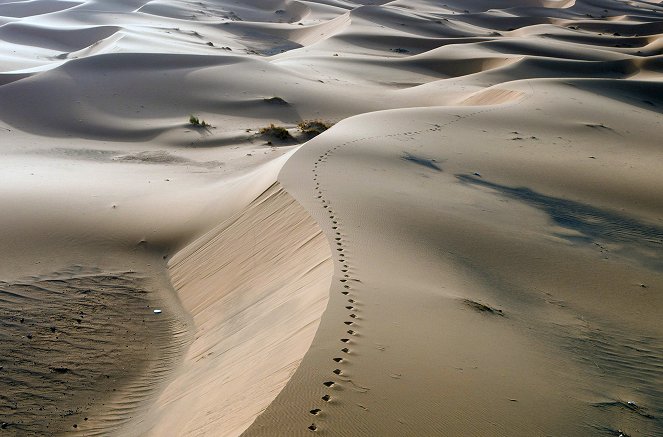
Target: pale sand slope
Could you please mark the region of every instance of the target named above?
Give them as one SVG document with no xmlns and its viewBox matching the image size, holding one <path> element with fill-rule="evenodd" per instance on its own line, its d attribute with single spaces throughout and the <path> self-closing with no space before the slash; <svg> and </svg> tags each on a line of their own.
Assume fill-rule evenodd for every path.
<svg viewBox="0 0 663 437">
<path fill-rule="evenodd" d="M 585 83 L 538 80 L 509 85 L 526 96 L 517 102 L 488 108 L 467 107 L 386 111 L 350 118 L 309 143 L 289 160 L 278 179 L 312 213 L 335 244 L 336 269 L 329 306 L 311 349 L 288 387 L 244 435 L 310 435 L 309 426 L 316 426 L 315 434 L 340 436 L 369 435 L 417 436 L 428 435 L 620 435 L 656 436 L 663 432 L 663 328 L 660 322 L 663 280 L 660 252 L 663 239 L 661 151 L 658 135 L 663 120 L 658 112 L 626 104 L 583 90 Z M 605 92 L 610 83 L 592 82 L 592 88 Z"/>
<path fill-rule="evenodd" d="M 297 367 L 313 338 L 326 305 L 333 267 L 328 243 L 317 224 L 299 204 L 276 183 L 241 212 L 192 243 L 173 257 L 169 263 L 172 280 L 180 296 L 183 308 L 192 316 L 196 329 L 195 337 L 172 381 L 144 418 L 146 427 L 142 429 L 137 425 L 129 433 L 133 435 L 201 435 L 234 436 L 244 431 L 269 404 L 283 387 Z"/>
<path fill-rule="evenodd" d="M 36 1 L 0 2 L 0 111 L 3 307 L 10 314 L 27 311 L 25 290 L 39 297 L 31 327 L 40 327 L 31 347 L 26 330 L 15 316 L 2 326 L 6 358 L 25 347 L 37 370 L 27 379 L 51 384 L 12 387 L 29 402 L 0 397 L 12 420 L 2 432 L 44 434 L 68 429 L 83 434 L 138 433 L 178 426 L 178 433 L 238 435 L 280 389 L 306 348 L 323 301 L 275 326 L 309 326 L 289 352 L 259 366 L 233 366 L 224 374 L 234 391 L 250 380 L 251 395 L 240 400 L 222 397 L 216 372 L 235 349 L 194 362 L 207 344 L 216 351 L 226 345 L 224 311 L 214 317 L 194 305 L 204 292 L 192 268 L 178 263 L 188 275 L 178 296 L 167 282 L 166 261 L 174 253 L 238 212 L 263 232 L 259 205 L 240 212 L 271 185 L 295 141 L 281 143 L 255 133 L 270 121 L 293 127 L 302 118 L 338 119 L 387 108 L 446 107 L 378 112 L 344 122 L 297 153 L 282 175 L 283 184 L 324 226 L 335 253 L 352 255 L 336 266 L 337 289 L 313 346 L 291 384 L 248 433 L 275 436 L 317 433 L 332 435 L 614 435 L 655 435 L 661 432 L 661 332 L 653 315 L 660 307 L 660 200 L 657 196 L 661 96 L 662 7 L 652 2 L 567 1 L 362 1 L 95 1 Z M 65 347 L 53 347 L 49 316 L 77 323 L 64 302 L 85 310 L 88 287 L 99 315 L 81 337 L 68 324 L 53 326 L 71 336 Z M 152 304 L 164 308 L 153 346 L 114 353 L 147 335 L 137 315 L 151 315 Z M 281 194 L 260 205 L 289 208 L 283 219 L 302 218 L 283 241 L 314 231 L 300 211 Z M 276 269 L 297 277 L 287 258 L 246 275 L 267 293 Z M 242 258 L 251 259 L 250 247 L 232 225 L 224 224 L 207 236 L 243 247 Z M 221 246 L 186 250 L 202 269 L 216 271 Z M 237 295 L 222 276 L 209 277 L 212 299 Z M 2 361 L 4 382 L 16 383 L 26 368 Z M 253 336 L 230 338 L 238 353 L 252 355 Z M 185 123 L 192 112 L 214 125 L 209 129 L 193 128 Z M 60 374 L 58 363 L 72 357 L 87 366 Z M 284 331 L 272 330 L 264 344 L 282 345 Z M 282 242 L 266 231 L 265 254 Z M 133 320 L 106 322 L 120 307 Z M 330 354 L 346 338 L 349 356 Z M 337 293 L 363 286 L 361 299 Z M 342 147 L 315 168 L 314 163 L 332 147 Z M 199 327 L 217 323 L 224 327 L 211 335 Z M 204 409 L 189 400 L 204 389 Z M 92 338 L 90 354 L 81 354 L 79 346 Z M 328 222 L 329 202 L 339 225 Z M 15 423 L 34 419 L 29 430 Z M 277 95 L 288 103 L 266 101 Z M 46 344 L 55 355 L 42 355 Z"/>
<path fill-rule="evenodd" d="M 609 36 L 585 36 L 586 46 L 523 40 L 481 45 L 523 56 L 494 70 L 458 79 L 449 79 L 402 91 L 432 100 L 496 106 L 379 112 L 345 121 L 295 154 L 279 177 L 283 184 L 325 227 L 328 238 L 338 240 L 336 278 L 329 307 L 312 348 L 288 386 L 245 435 L 329 435 L 621 435 L 658 435 L 663 432 L 662 385 L 663 334 L 659 320 L 662 284 L 660 252 L 663 241 L 660 159 L 661 87 L 656 58 L 627 60 L 604 46 L 628 26 L 618 22 L 586 25 Z M 475 46 L 437 49 L 438 64 L 419 62 L 452 72 L 449 65 L 469 65 L 462 57 L 482 47 Z M 513 82 L 470 96 L 462 89 L 529 77 L 550 79 Z M 659 35 L 641 40 L 640 55 L 659 43 Z M 500 29 L 499 20 L 484 15 L 482 25 Z M 637 27 L 660 33 L 660 25 L 632 24 L 629 33 Z M 478 61 L 471 67 L 488 71 L 492 66 Z M 460 60 L 444 64 L 444 53 Z M 578 77 L 601 77 L 607 80 L 582 80 Z M 611 78 L 634 78 L 621 83 Z M 509 27 L 519 22 L 509 16 Z"/>
<path fill-rule="evenodd" d="M 173 377 L 194 337 L 196 325 L 171 286 L 164 260 L 208 220 L 223 221 L 252 201 L 272 184 L 287 155 L 251 170 L 239 171 L 231 178 L 217 173 L 187 174 L 186 167 L 172 164 L 117 163 L 56 158 L 9 156 L 3 162 L 3 230 L 0 241 L 5 250 L 1 268 L 2 338 L 2 393 L 0 409 L 6 435 L 49 435 L 72 430 L 85 435 L 127 434 L 128 430 L 139 429 L 137 424 Z M 302 326 L 323 310 L 301 311 Z M 276 390 L 283 381 L 263 381 L 264 390 Z M 164 311 L 158 317 L 152 313 L 153 307 Z M 273 370 L 278 371 L 283 363 L 275 361 Z M 269 402 L 266 394 L 255 403 Z M 201 222 L 197 215 L 212 215 Z M 302 356 L 288 355 L 294 362 Z M 210 210 L 209 198 L 216 199 Z M 164 181 L 167 175 L 174 184 Z"/>
<path fill-rule="evenodd" d="M 293 373 L 310 344 L 328 300 L 328 292 L 332 269 L 329 246 L 320 229 L 304 209 L 277 184 L 269 189 L 244 210 L 181 250 L 169 263 L 173 284 L 178 291 L 183 308 L 192 318 L 196 333 L 183 361 L 165 391 L 161 394 L 147 413 L 124 428 L 122 435 L 239 435 L 273 399 Z"/>
<path fill-rule="evenodd" d="M 272 185 L 294 142 L 269 144 L 254 131 L 283 112 L 298 120 L 297 111 L 263 101 L 275 94 L 273 83 L 247 98 L 243 89 L 259 81 L 245 74 L 246 66 L 231 74 L 245 81 L 232 96 L 219 90 L 221 99 L 208 94 L 220 72 L 209 68 L 244 63 L 245 59 L 206 45 L 190 31 L 176 33 L 174 26 L 201 23 L 166 19 L 160 22 L 140 12 L 138 2 L 69 3 L 44 1 L 0 4 L 1 25 L 2 163 L 0 191 L 3 204 L 1 246 L 2 353 L 0 360 L 0 432 L 9 435 L 47 435 L 71 432 L 83 435 L 140 434 L 176 420 L 183 430 L 197 433 L 204 422 L 210 434 L 240 433 L 278 392 L 309 345 L 312 332 L 325 304 L 317 282 L 332 273 L 323 267 L 278 258 L 263 274 L 267 289 L 257 289 L 275 298 L 306 283 L 311 294 L 310 307 L 285 316 L 282 326 L 291 333 L 280 355 L 253 370 L 241 360 L 224 374 L 237 380 L 261 378 L 253 396 L 246 396 L 238 413 L 220 405 L 205 421 L 186 422 L 181 416 L 190 412 L 170 395 L 154 404 L 169 382 L 213 387 L 216 374 L 185 361 L 187 348 L 199 346 L 197 310 L 185 308 L 168 280 L 165 260 L 195 238 L 236 214 Z M 223 118 L 203 117 L 216 125 L 209 129 L 193 128 L 185 123 L 190 113 L 236 105 L 240 118 L 227 111 Z M 304 237 L 312 225 L 283 205 L 282 221 Z M 277 343 L 284 334 L 271 326 L 279 309 L 265 312 L 271 323 L 263 328 L 263 343 Z M 315 260 L 320 247 L 320 236 L 301 250 L 292 245 L 292 254 L 306 253 L 306 261 Z M 280 288 L 270 279 L 280 267 L 292 273 Z M 218 353 L 208 361 L 224 367 L 229 354 Z M 234 417 L 232 426 L 220 431 L 219 418 Z M 296 295 L 288 296 L 288 309 L 297 308 Z M 168 421 L 153 413 L 161 407 L 168 412 Z M 248 294 L 236 304 L 247 305 Z M 152 308 L 163 309 L 157 319 Z M 251 276 L 257 287 L 261 276 Z M 274 250 L 282 246 L 270 239 Z M 211 346 L 216 340 L 204 337 Z"/>
</svg>

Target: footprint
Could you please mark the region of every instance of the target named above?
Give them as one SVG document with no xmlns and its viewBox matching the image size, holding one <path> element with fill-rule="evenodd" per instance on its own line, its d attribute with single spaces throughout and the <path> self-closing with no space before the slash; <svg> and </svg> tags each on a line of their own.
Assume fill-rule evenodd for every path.
<svg viewBox="0 0 663 437">
<path fill-rule="evenodd" d="M 318 415 L 322 410 L 317 408 L 315 409 L 310 410 L 310 414 L 314 415 Z"/>
<path fill-rule="evenodd" d="M 337 375 L 341 375 L 342 371 L 339 369 L 335 369 L 334 371 L 333 369 L 333 373 Z"/>
<path fill-rule="evenodd" d="M 342 358 L 338 357 L 334 358 L 333 357 L 333 361 L 334 361 L 338 363 L 342 362 L 343 360 Z"/>
<path fill-rule="evenodd" d="M 350 339 L 346 338 L 344 338 L 339 341 L 346 343 L 350 341 Z"/>
<path fill-rule="evenodd" d="M 349 350 L 348 348 L 345 348 L 341 349 L 341 351 L 347 354 L 348 352 L 349 354 Z"/>
<path fill-rule="evenodd" d="M 317 427 L 314 423 L 312 424 L 307 428 L 312 431 L 316 431 L 317 429 Z"/>
<path fill-rule="evenodd" d="M 323 397 L 322 395 L 322 400 L 326 402 L 329 402 L 331 398 L 330 395 L 326 394 Z"/>
<path fill-rule="evenodd" d="M 354 322 L 350 321 L 345 321 L 344 323 L 349 326 L 354 324 Z"/>
<path fill-rule="evenodd" d="M 352 306 L 346 306 L 345 308 L 349 310 L 351 310 L 355 308 Z"/>
<path fill-rule="evenodd" d="M 347 333 L 351 335 L 354 335 L 355 333 L 355 331 L 353 330 L 348 330 Z"/>
<path fill-rule="evenodd" d="M 325 385 L 327 387 L 331 387 L 335 385 L 336 384 L 332 381 L 326 381 L 328 382 L 324 382 L 323 385 Z"/>
</svg>

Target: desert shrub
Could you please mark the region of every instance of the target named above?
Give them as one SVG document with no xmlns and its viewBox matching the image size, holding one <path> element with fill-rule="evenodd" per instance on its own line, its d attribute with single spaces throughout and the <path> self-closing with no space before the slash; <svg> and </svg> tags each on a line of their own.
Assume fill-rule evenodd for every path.
<svg viewBox="0 0 663 437">
<path fill-rule="evenodd" d="M 200 119 L 196 116 L 194 115 L 190 115 L 189 122 L 192 125 L 196 127 L 201 127 L 206 128 L 204 127 L 209 127 L 212 126 L 205 121 Z"/>
<path fill-rule="evenodd" d="M 266 127 L 260 129 L 260 134 L 278 139 L 284 141 L 292 138 L 292 136 L 287 129 L 281 126 L 277 126 L 272 123 L 270 126 Z"/>
<path fill-rule="evenodd" d="M 267 98 L 262 99 L 267 103 L 281 105 L 287 105 L 288 103 L 287 101 L 280 97 L 276 96 L 275 97 Z"/>
<path fill-rule="evenodd" d="M 331 123 L 320 120 L 304 120 L 298 123 L 298 127 L 301 131 L 303 133 L 310 136 L 316 136 L 320 134 L 328 129 L 334 125 Z"/>
</svg>

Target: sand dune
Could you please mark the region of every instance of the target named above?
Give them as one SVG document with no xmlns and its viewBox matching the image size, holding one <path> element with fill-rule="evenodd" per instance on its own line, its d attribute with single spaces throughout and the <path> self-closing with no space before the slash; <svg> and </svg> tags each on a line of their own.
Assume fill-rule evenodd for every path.
<svg viewBox="0 0 663 437">
<path fill-rule="evenodd" d="M 448 436 L 581 435 L 657 436 L 663 433 L 663 331 L 659 322 L 663 237 L 660 166 L 663 95 L 663 7 L 660 2 L 599 0 L 531 0 L 467 1 L 402 0 L 98 1 L 27 0 L 0 2 L 0 225 L 0 315 L 0 386 L 0 435 Z M 296 126 L 308 118 L 337 123 L 314 140 Z M 260 132 L 274 122 L 294 136 L 282 139 Z M 207 125 L 190 124 L 192 115 Z"/>
<path fill-rule="evenodd" d="M 294 378 L 247 435 L 269 435 L 272 429 L 286 429 L 285 435 L 305 435 L 313 423 L 318 432 L 343 435 L 543 435 L 605 435 L 621 428 L 636 435 L 656 435 L 660 430 L 660 370 L 652 361 L 663 345 L 657 320 L 659 276 L 656 261 L 660 238 L 660 202 L 652 188 L 661 184 L 654 163 L 660 153 L 653 137 L 639 137 L 631 123 L 614 114 L 610 101 L 598 95 L 564 91 L 554 83 L 536 82 L 523 100 L 491 108 L 439 109 L 381 112 L 346 120 L 328 134 L 311 142 L 290 160 L 279 178 L 341 244 L 332 296 L 313 349 Z M 592 119 L 606 123 L 599 145 L 582 106 L 592 101 Z M 638 110 L 641 131 L 661 121 L 656 111 Z M 635 133 L 628 156 L 606 152 L 620 148 L 625 130 Z M 641 170 L 632 173 L 617 162 L 626 158 Z M 554 105 L 543 106 L 536 94 L 552 96 Z M 303 185 L 307 165 L 316 170 Z M 302 411 L 320 408 L 318 416 L 307 416 Z M 611 212 L 618 203 L 629 216 Z M 425 399 L 407 404 L 402 398 Z M 572 191 L 574 202 L 562 199 Z M 312 395 L 303 388 L 318 386 Z M 627 399 L 637 407 L 623 407 Z M 616 178 L 625 184 L 610 184 Z"/>
<path fill-rule="evenodd" d="M 238 435 L 250 425 L 256 416 L 266 408 L 292 375 L 310 344 L 328 300 L 328 289 L 332 273 L 329 246 L 317 225 L 300 205 L 276 184 L 259 197 L 245 210 L 178 253 L 170 262 L 171 276 L 185 310 L 191 315 L 196 326 L 196 335 L 186 355 L 181 369 L 147 416 L 150 435 L 197 435 L 206 434 L 224 436 Z"/>
</svg>

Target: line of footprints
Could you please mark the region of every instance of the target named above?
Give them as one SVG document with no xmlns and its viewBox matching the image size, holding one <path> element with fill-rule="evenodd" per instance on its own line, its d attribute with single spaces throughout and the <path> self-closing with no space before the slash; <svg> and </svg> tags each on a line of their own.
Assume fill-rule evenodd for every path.
<svg viewBox="0 0 663 437">
<path fill-rule="evenodd" d="M 343 289 L 341 292 L 347 300 L 344 308 L 349 311 L 348 319 L 343 322 L 345 326 L 346 332 L 349 336 L 357 336 L 356 323 L 358 318 L 355 298 L 351 294 L 351 287 L 349 283 L 351 280 L 349 273 L 350 268 L 347 254 L 345 251 L 345 244 L 340 229 L 340 224 L 339 219 L 333 210 L 329 201 L 324 195 L 320 185 L 318 172 L 319 168 L 333 152 L 341 146 L 335 146 L 319 156 L 314 165 L 313 173 L 314 189 L 316 198 L 322 203 L 323 208 L 327 210 L 331 221 L 334 234 L 335 249 L 338 259 L 342 266 L 341 271 L 343 277 L 339 280 L 343 285 Z M 341 354 L 331 359 L 340 366 L 332 371 L 334 375 L 339 376 L 343 374 L 341 364 L 346 360 L 345 356 L 350 353 L 349 344 L 351 338 L 340 338 L 343 346 L 340 350 Z M 310 415 L 318 416 L 323 410 L 319 408 L 314 408 L 309 411 Z M 336 382 L 330 380 L 322 383 L 325 387 L 330 388 L 336 385 Z M 328 393 L 322 396 L 322 401 L 326 402 L 330 402 L 332 398 Z M 314 423 L 307 427 L 311 431 L 316 431 L 319 427 Z"/>
<path fill-rule="evenodd" d="M 402 136 L 409 136 L 423 133 L 425 131 L 436 132 L 461 120 L 494 109 L 484 109 L 464 115 L 458 115 L 453 119 L 443 124 L 434 124 L 431 128 L 418 131 L 413 131 L 355 139 L 329 149 L 318 157 L 314 164 L 313 172 L 314 192 L 315 197 L 322 203 L 322 207 L 327 210 L 332 226 L 338 259 L 342 267 L 341 271 L 344 276 L 339 280 L 343 285 L 342 293 L 347 299 L 346 309 L 351 312 L 348 316 L 349 320 L 344 321 L 346 332 L 349 336 L 357 336 L 356 323 L 358 319 L 356 297 L 351 294 L 351 290 L 356 292 L 348 282 L 353 281 L 359 282 L 358 278 L 351 278 L 349 274 L 350 269 L 344 241 L 340 229 L 340 220 L 332 208 L 330 201 L 326 199 L 322 190 L 319 179 L 319 169 L 335 151 L 343 146 L 363 141 L 381 138 L 390 138 Z M 345 356 L 351 352 L 348 346 L 351 340 L 350 338 L 341 338 L 340 341 L 344 344 L 340 351 L 344 355 L 331 358 L 340 366 L 331 372 L 337 376 L 344 375 L 340 365 L 346 360 Z M 315 407 L 308 412 L 316 417 L 322 413 L 322 409 Z M 330 388 L 338 384 L 333 381 L 329 380 L 322 383 L 325 387 Z M 332 398 L 330 394 L 326 393 L 320 398 L 325 402 L 330 402 Z M 308 426 L 309 431 L 316 431 L 318 427 L 315 422 Z"/>
</svg>

